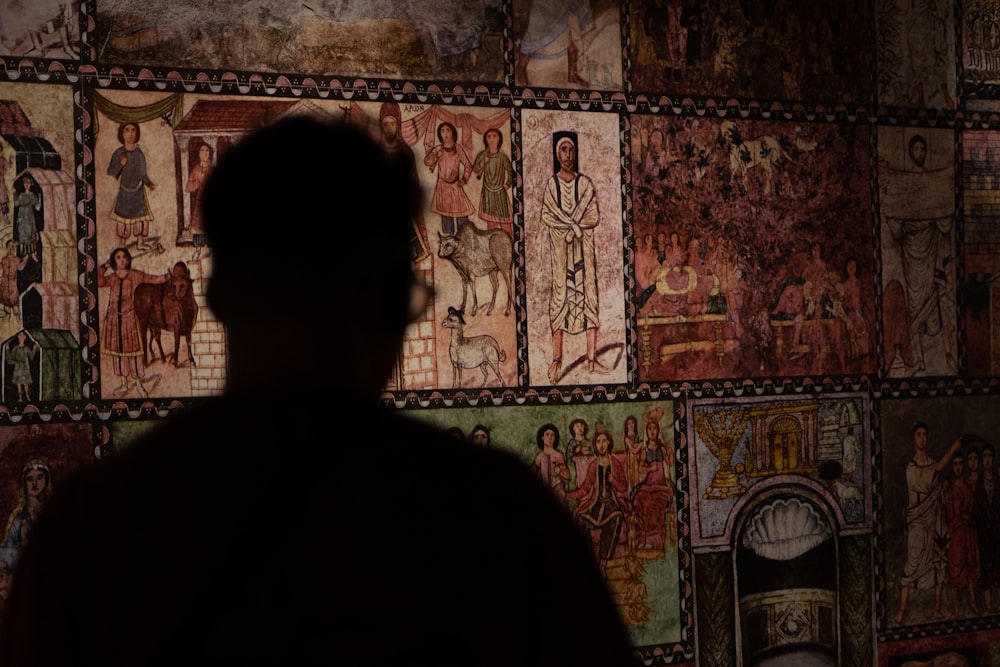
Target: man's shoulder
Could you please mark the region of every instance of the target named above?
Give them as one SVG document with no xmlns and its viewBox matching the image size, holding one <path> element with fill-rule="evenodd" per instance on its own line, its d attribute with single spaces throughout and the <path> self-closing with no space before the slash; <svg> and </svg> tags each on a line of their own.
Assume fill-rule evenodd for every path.
<svg viewBox="0 0 1000 667">
<path fill-rule="evenodd" d="M 508 452 L 494 448 L 482 448 L 455 439 L 437 427 L 398 411 L 352 399 L 320 401 L 311 409 L 296 410 L 294 416 L 271 415 L 251 403 L 230 399 L 215 400 L 170 418 L 108 462 L 107 477 L 134 476 L 136 470 L 165 470 L 182 478 L 204 474 L 207 468 L 224 472 L 218 483 L 239 485 L 231 475 L 257 474 L 258 469 L 282 466 L 309 470 L 309 477 L 340 476 L 337 471 L 348 470 L 358 474 L 340 483 L 349 486 L 364 484 L 366 479 L 378 478 L 378 489 L 403 488 L 432 484 L 441 489 L 480 495 L 490 493 L 530 493 L 537 481 L 525 462 Z M 362 471 L 373 471 L 369 477 Z"/>
<path fill-rule="evenodd" d="M 501 488 L 514 484 L 534 486 L 537 481 L 525 461 L 502 449 L 478 447 L 466 442 L 457 440 L 436 427 L 419 421 L 409 416 L 389 413 L 384 417 L 391 430 L 401 436 L 387 447 L 386 454 L 411 463 L 414 469 L 430 470 L 433 476 L 451 479 L 456 483 L 471 479 L 476 481 L 473 485 L 483 492 L 489 491 L 491 483 Z"/>
</svg>

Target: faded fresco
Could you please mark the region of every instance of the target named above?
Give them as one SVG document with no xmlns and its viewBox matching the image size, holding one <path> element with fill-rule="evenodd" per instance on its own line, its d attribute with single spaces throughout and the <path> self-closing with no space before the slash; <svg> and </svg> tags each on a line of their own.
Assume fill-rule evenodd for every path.
<svg viewBox="0 0 1000 667">
<path fill-rule="evenodd" d="M 523 148 L 524 200 L 530 382 L 534 385 L 618 383 L 626 379 L 622 255 L 621 175 L 616 158 L 620 152 L 617 114 L 569 114 L 525 109 L 521 116 Z"/>
<path fill-rule="evenodd" d="M 516 384 L 515 309 L 513 203 L 513 172 L 510 157 L 510 113 L 506 110 L 473 109 L 466 112 L 435 106 L 411 105 L 401 131 L 405 142 L 413 141 L 418 175 L 425 186 L 427 206 L 425 224 L 431 257 L 417 265 L 418 269 L 429 263 L 434 288 L 433 315 L 436 386 L 456 389 L 503 386 Z"/>
<path fill-rule="evenodd" d="M 941 108 L 954 108 L 956 103 L 955 45 L 956 35 L 954 2 L 950 0 L 934 0 L 914 2 L 899 0 L 875 0 L 877 72 L 877 94 L 879 104 Z"/>
<path fill-rule="evenodd" d="M 605 0 L 513 0 L 514 84 L 521 86 L 620 90 L 622 86 L 622 57 L 619 3 Z"/>
<path fill-rule="evenodd" d="M 995 459 L 995 435 L 1000 427 L 1000 403 L 995 396 L 966 396 L 959 400 L 954 398 L 884 400 L 881 405 L 882 485 L 885 559 L 883 576 L 886 593 L 886 622 L 891 626 L 924 624 L 946 620 L 996 615 L 1000 609 L 1000 540 L 997 533 L 1000 497 L 994 490 L 998 477 Z"/>
<path fill-rule="evenodd" d="M 472 4 L 452 0 L 418 3 L 399 3 L 392 0 L 367 0 L 362 3 L 348 3 L 335 0 L 311 0 L 307 3 L 288 0 L 269 1 L 219 0 L 209 4 L 193 0 L 178 0 L 168 3 L 137 3 L 131 0 L 102 0 L 98 8 L 93 44 L 93 59 L 111 65 L 127 62 L 147 65 L 279 72 L 300 71 L 341 75 L 479 80 L 499 82 L 503 75 L 503 41 L 504 19 L 500 0 L 485 0 Z"/>
<path fill-rule="evenodd" d="M 1 0 L 0 8 L 0 55 L 79 60 L 81 53 L 79 0 Z"/>
<path fill-rule="evenodd" d="M 0 419 L 25 424 L 0 428 L 0 602 L 36 511 L 70 471 L 124 451 L 172 411 L 222 392 L 226 376 L 226 332 L 204 303 L 213 260 L 198 211 L 202 188 L 223 154 L 249 132 L 290 114 L 310 113 L 364 127 L 387 151 L 412 165 L 426 199 L 412 223 L 412 260 L 432 299 L 407 334 L 382 400 L 476 445 L 513 451 L 550 487 L 588 536 L 645 664 L 733 667 L 819 660 L 821 664 L 956 667 L 1000 664 L 1000 563 L 995 484 L 1000 314 L 999 207 L 1000 11 L 992 0 L 726 0 L 716 3 L 670 0 L 312 1 L 0 0 Z M 311 221 L 276 221 L 273 274 L 281 280 L 297 239 L 309 242 Z M 271 418 L 296 418 L 300 406 L 277 406 Z M 610 509 L 613 522 L 595 523 L 596 509 Z M 341 249 L 329 249 L 332 275 Z M 260 192 L 248 196 L 324 196 Z"/>
<path fill-rule="evenodd" d="M 776 401 L 772 399 L 734 400 L 693 399 L 688 402 L 688 448 L 692 471 L 692 534 L 695 547 L 721 545 L 730 541 L 733 517 L 759 492 L 792 483 L 809 488 L 824 499 L 842 524 L 858 526 L 871 525 L 872 515 L 869 443 L 870 439 L 869 402 L 865 394 L 847 394 L 813 398 Z"/>
<path fill-rule="evenodd" d="M 517 383 L 515 330 L 514 177 L 511 150 L 510 112 L 506 109 L 453 109 L 443 106 L 387 102 L 379 104 L 354 103 L 339 106 L 350 122 L 366 127 L 388 150 L 410 163 L 423 185 L 425 210 L 413 223 L 413 256 L 418 277 L 435 290 L 428 310 L 408 330 L 400 364 L 392 383 L 396 389 L 448 388 L 463 389 L 510 386 Z"/>
<path fill-rule="evenodd" d="M 211 255 L 200 221 L 199 198 L 203 182 L 226 147 L 291 107 L 290 102 L 276 102 L 272 105 L 158 93 L 95 91 L 94 207 L 96 232 L 101 392 L 104 398 L 142 398 L 161 396 L 205 396 L 220 392 L 225 379 L 224 331 L 204 303 L 206 280 L 211 272 Z"/>
<path fill-rule="evenodd" d="M 882 370 L 889 378 L 915 375 L 951 375 L 957 372 L 956 248 L 954 178 L 954 133 L 948 130 L 905 128 L 880 128 L 878 139 L 878 178 L 882 226 L 881 237 L 883 305 L 883 337 L 885 354 Z"/>
<path fill-rule="evenodd" d="M 1000 10 L 995 3 L 984 0 L 967 0 L 961 4 L 961 23 L 963 83 L 971 89 L 970 93 L 974 95 L 982 89 L 1000 83 Z"/>
<path fill-rule="evenodd" d="M 633 115 L 631 134 L 635 252 L 633 297 L 637 315 L 640 378 L 651 381 L 684 378 L 869 372 L 875 367 L 875 343 L 871 216 L 869 132 L 863 127 L 691 119 L 666 119 Z"/>
<path fill-rule="evenodd" d="M 963 212 L 964 231 L 961 249 L 963 272 L 960 291 L 965 305 L 966 371 L 971 375 L 979 376 L 1000 373 L 1000 286 L 997 281 L 1000 274 L 1000 229 L 997 225 L 997 211 L 1000 204 L 1000 184 L 996 177 L 1000 170 L 1000 136 L 995 133 L 980 131 L 962 132 Z"/>
<path fill-rule="evenodd" d="M 84 422 L 60 424 L 6 425 L 0 428 L 0 516 L 4 522 L 0 543 L 0 615 L 2 615 L 12 577 L 16 571 L 19 557 L 35 523 L 49 498 L 72 473 L 91 464 L 95 454 L 95 431 L 93 423 Z"/>
<path fill-rule="evenodd" d="M 629 74 L 633 90 L 678 92 L 702 95 L 743 95 L 777 99 L 801 98 L 864 103 L 869 100 L 871 61 L 868 39 L 871 17 L 868 0 L 836 0 L 800 3 L 793 0 L 727 0 L 713 4 L 686 0 L 641 0 L 630 4 L 632 66 Z"/>
<path fill-rule="evenodd" d="M 768 664 L 768 656 L 792 654 L 801 659 L 858 654 L 848 637 L 871 626 L 866 603 L 853 607 L 861 592 L 864 601 L 870 594 L 866 587 L 841 580 L 847 572 L 858 572 L 870 578 L 868 554 L 857 555 L 858 528 L 871 528 L 873 516 L 870 467 L 870 405 L 866 394 L 834 394 L 800 399 L 689 399 L 686 410 L 687 446 L 692 480 L 691 531 L 694 551 L 706 553 L 724 548 L 732 552 L 732 575 L 720 576 L 720 587 L 699 591 L 698 605 L 710 609 L 716 604 L 734 604 L 738 626 L 736 643 L 747 664 Z M 699 619 L 707 629 L 726 623 L 726 615 L 707 612 Z M 724 582 L 731 576 L 733 590 L 726 590 Z"/>
<path fill-rule="evenodd" d="M 3 402 L 10 404 L 44 400 L 72 400 L 81 398 L 81 356 L 80 298 L 76 282 L 78 273 L 77 228 L 75 197 L 72 90 L 51 89 L 23 84 L 6 86 L 0 98 L 0 245 L 0 349 Z"/>
<path fill-rule="evenodd" d="M 528 464 L 572 512 L 578 524 L 589 536 L 636 646 L 672 644 L 681 641 L 678 538 L 673 406 L 672 402 L 558 406 L 520 406 L 500 409 L 484 408 L 421 410 L 411 416 L 436 424 L 473 446 L 491 446 L 514 452 Z M 600 495 L 598 469 L 610 468 L 611 507 L 604 507 L 605 515 L 616 517 L 611 522 L 595 523 Z"/>
</svg>

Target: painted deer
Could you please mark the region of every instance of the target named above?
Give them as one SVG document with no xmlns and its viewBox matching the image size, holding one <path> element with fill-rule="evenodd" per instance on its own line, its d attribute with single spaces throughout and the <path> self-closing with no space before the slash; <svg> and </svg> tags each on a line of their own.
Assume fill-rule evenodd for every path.
<svg viewBox="0 0 1000 667">
<path fill-rule="evenodd" d="M 440 323 L 443 328 L 452 329 L 449 354 L 453 369 L 453 388 L 461 387 L 462 373 L 464 369 L 480 368 L 483 378 L 481 386 L 485 386 L 489 377 L 488 369 L 492 369 L 496 376 L 498 385 L 502 385 L 503 381 L 498 364 L 507 358 L 495 338 L 487 334 L 469 337 L 464 336 L 465 321 L 462 310 L 449 307 L 447 317 Z"/>
</svg>

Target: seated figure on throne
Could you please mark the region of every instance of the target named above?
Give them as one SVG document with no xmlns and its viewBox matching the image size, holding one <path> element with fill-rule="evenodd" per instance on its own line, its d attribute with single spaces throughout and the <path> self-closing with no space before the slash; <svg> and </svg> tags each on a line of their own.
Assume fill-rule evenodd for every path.
<svg viewBox="0 0 1000 667">
<path fill-rule="evenodd" d="M 695 274 L 695 285 L 687 294 L 688 315 L 696 315 L 711 312 L 712 300 L 713 293 L 718 293 L 719 287 L 718 278 L 713 273 L 707 254 L 703 254 L 701 242 L 698 238 L 691 238 L 689 242 L 686 257 L 686 266 Z"/>
<path fill-rule="evenodd" d="M 604 565 L 613 558 L 619 555 L 626 515 L 632 510 L 628 495 L 628 486 L 626 472 L 619 459 L 612 454 L 614 444 L 613 435 L 599 422 L 595 427 L 596 434 L 594 439 L 595 455 L 582 482 L 574 491 L 568 492 L 567 497 L 579 501 L 574 513 L 582 527 L 590 531 L 598 560 Z"/>
<path fill-rule="evenodd" d="M 667 316 L 688 315 L 690 311 L 688 296 L 693 293 L 698 283 L 698 277 L 693 268 L 685 264 L 678 263 L 670 267 L 662 267 L 658 273 L 655 281 L 656 291 L 650 300 L 656 314 Z"/>
<path fill-rule="evenodd" d="M 714 262 L 711 251 L 702 256 L 701 243 L 697 238 L 692 238 L 685 249 L 679 246 L 680 242 L 675 232 L 670 243 L 662 254 L 663 260 L 651 273 L 646 268 L 646 275 L 653 278 L 652 284 L 644 289 L 637 300 L 637 305 L 641 313 L 667 317 L 695 317 L 706 314 L 720 314 L 725 312 L 725 298 L 720 293 L 720 281 L 711 268 Z"/>
<path fill-rule="evenodd" d="M 824 344 L 828 342 L 823 327 L 823 320 L 832 316 L 833 300 L 837 293 L 831 282 L 826 262 L 822 257 L 822 245 L 817 242 L 810 245 L 810 255 L 799 276 L 794 277 L 785 282 L 771 311 L 775 319 L 792 320 L 794 324 L 791 339 L 785 347 L 785 356 L 793 361 L 810 353 L 813 370 L 818 370 Z"/>
</svg>

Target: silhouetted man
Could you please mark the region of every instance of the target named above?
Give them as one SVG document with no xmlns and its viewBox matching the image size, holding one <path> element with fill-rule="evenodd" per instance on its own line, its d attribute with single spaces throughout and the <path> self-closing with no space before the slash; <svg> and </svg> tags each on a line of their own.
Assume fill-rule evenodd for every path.
<svg viewBox="0 0 1000 667">
<path fill-rule="evenodd" d="M 277 123 L 241 141 L 223 157 L 205 187 L 203 217 L 216 264 L 207 295 L 213 312 L 227 325 L 230 370 L 226 395 L 174 417 L 148 437 L 64 485 L 36 525 L 13 584 L 0 663 L 7 667 L 31 665 L 300 665 L 304 664 L 623 665 L 634 661 L 625 630 L 583 537 L 552 496 L 521 462 L 510 455 L 452 440 L 439 431 L 377 407 L 377 399 L 398 351 L 410 315 L 422 312 L 426 294 L 415 285 L 410 258 L 411 219 L 419 204 L 419 186 L 369 138 L 353 129 L 301 117 Z M 357 432 L 379 432 L 378 440 L 358 447 Z"/>
</svg>

